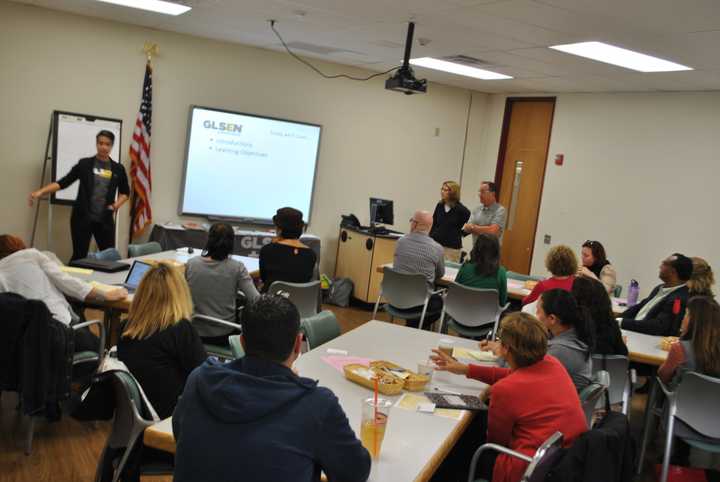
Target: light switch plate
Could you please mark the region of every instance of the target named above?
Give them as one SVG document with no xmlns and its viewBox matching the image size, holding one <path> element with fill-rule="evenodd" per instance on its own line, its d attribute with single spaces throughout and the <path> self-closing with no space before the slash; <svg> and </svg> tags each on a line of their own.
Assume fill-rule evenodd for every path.
<svg viewBox="0 0 720 482">
<path fill-rule="evenodd" d="M 544 244 L 548 245 L 551 244 L 551 235 L 546 234 L 545 236 L 544 234 Z"/>
</svg>

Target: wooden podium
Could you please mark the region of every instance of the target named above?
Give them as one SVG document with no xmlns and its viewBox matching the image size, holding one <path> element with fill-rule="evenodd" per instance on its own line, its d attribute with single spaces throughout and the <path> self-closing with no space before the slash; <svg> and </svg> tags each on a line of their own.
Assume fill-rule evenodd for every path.
<svg viewBox="0 0 720 482">
<path fill-rule="evenodd" d="M 358 228 L 340 228 L 335 273 L 335 278 L 350 278 L 354 284 L 353 296 L 357 299 L 367 303 L 375 303 L 380 291 L 380 284 L 383 276 L 376 267 L 393 262 L 396 241 L 402 234 L 394 234 L 381 235 L 373 234 L 366 230 Z"/>
</svg>

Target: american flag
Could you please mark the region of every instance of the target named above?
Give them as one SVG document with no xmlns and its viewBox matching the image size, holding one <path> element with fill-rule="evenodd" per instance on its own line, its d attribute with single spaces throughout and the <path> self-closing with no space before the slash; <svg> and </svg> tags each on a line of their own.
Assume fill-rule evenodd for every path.
<svg viewBox="0 0 720 482">
<path fill-rule="evenodd" d="M 151 173 L 150 158 L 152 111 L 152 67 L 149 60 L 146 65 L 140 108 L 137 117 L 130 147 L 131 169 L 130 173 L 133 193 L 131 216 L 131 225 L 130 240 L 142 233 L 146 226 L 152 224 L 152 212 L 150 203 L 151 189 Z"/>
</svg>

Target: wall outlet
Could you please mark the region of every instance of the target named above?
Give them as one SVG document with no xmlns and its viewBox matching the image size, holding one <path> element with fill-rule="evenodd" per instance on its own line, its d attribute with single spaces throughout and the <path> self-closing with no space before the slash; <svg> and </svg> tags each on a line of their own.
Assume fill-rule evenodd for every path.
<svg viewBox="0 0 720 482">
<path fill-rule="evenodd" d="M 551 244 L 551 235 L 546 234 L 545 236 L 544 234 L 544 244 L 548 245 Z"/>
</svg>

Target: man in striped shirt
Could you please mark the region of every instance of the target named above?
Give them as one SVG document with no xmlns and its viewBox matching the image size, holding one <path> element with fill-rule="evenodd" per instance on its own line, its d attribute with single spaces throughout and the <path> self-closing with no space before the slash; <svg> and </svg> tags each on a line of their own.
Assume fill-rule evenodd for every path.
<svg viewBox="0 0 720 482">
<path fill-rule="evenodd" d="M 442 246 L 432 239 L 429 235 L 433 222 L 432 214 L 427 211 L 416 211 L 410 221 L 410 232 L 398 240 L 395 249 L 393 266 L 396 271 L 407 274 L 422 274 L 426 279 L 429 292 L 434 289 L 435 281 L 443 277 L 445 273 L 444 256 L 444 250 Z M 442 309 L 442 298 L 436 294 L 431 297 L 429 302 L 424 326 L 428 326 L 440 316 L 436 313 Z M 407 320 L 407 326 L 418 326 L 419 319 Z M 423 307 L 416 307 L 408 311 L 415 311 Z"/>
<path fill-rule="evenodd" d="M 445 272 L 444 259 L 444 251 L 441 245 L 428 236 L 433 224 L 432 214 L 427 211 L 416 211 L 410 221 L 410 232 L 397 241 L 393 265 L 394 269 L 404 274 L 423 274 L 427 280 L 428 288 L 432 291 L 436 279 L 442 278 Z"/>
</svg>

